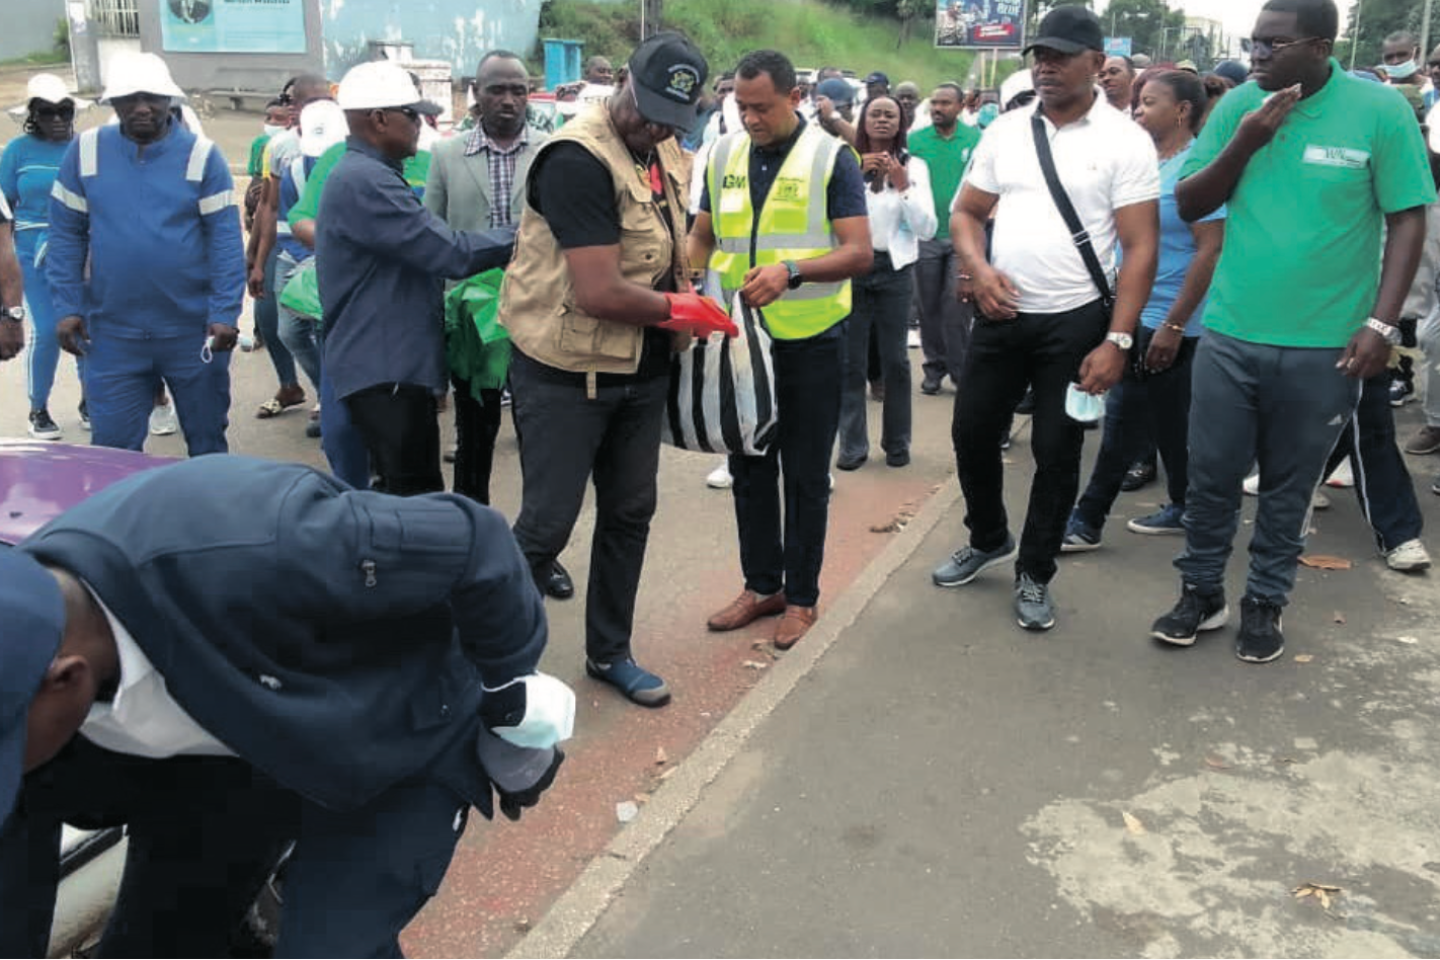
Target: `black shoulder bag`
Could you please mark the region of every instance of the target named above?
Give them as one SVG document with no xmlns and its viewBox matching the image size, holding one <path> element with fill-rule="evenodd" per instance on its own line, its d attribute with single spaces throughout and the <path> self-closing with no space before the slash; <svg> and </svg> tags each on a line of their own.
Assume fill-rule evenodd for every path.
<svg viewBox="0 0 1440 960">
<path fill-rule="evenodd" d="M 1094 249 L 1089 234 L 1085 229 L 1057 174 L 1044 121 L 1038 108 L 1032 116 L 1032 132 L 1040 165 L 1052 198 L 1071 234 L 1072 240 L 1101 296 L 1102 305 L 1107 319 L 1111 316 L 1114 304 L 1114 296 Z"/>
</svg>

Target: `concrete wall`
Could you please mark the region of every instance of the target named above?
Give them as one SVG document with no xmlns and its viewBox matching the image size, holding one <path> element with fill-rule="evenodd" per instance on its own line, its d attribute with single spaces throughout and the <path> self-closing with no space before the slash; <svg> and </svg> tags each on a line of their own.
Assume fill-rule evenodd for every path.
<svg viewBox="0 0 1440 960">
<path fill-rule="evenodd" d="M 304 54 L 194 53 L 177 53 L 164 50 L 161 33 L 160 16 L 161 5 L 153 0 L 140 0 L 141 49 L 158 53 L 164 57 L 176 82 L 187 91 L 234 89 L 255 91 L 278 92 L 286 80 L 298 73 L 319 71 L 324 61 L 320 35 L 317 25 L 321 23 L 320 0 L 304 0 L 308 51 Z"/>
<path fill-rule="evenodd" d="M 369 41 L 403 40 L 414 44 L 415 59 L 450 61 L 456 78 L 473 75 L 480 56 L 491 49 L 508 49 L 526 57 L 537 42 L 540 0 L 318 0 L 322 13 L 325 64 L 328 75 L 338 78 L 351 66 L 369 58 Z"/>
<path fill-rule="evenodd" d="M 3 28 L 0 32 L 0 60 L 20 57 L 34 52 L 50 50 L 53 46 L 54 34 L 57 23 L 65 14 L 63 0 L 3 0 L 0 5 L 3 10 Z"/>
</svg>

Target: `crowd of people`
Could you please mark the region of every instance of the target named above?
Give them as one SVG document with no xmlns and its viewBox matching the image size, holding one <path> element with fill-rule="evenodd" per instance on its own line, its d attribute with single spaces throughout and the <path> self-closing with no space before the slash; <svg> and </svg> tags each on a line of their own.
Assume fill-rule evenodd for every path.
<svg viewBox="0 0 1440 960">
<path fill-rule="evenodd" d="M 441 730 L 453 711 L 482 717 L 467 738 L 516 729 L 544 696 L 521 697 L 545 641 L 540 599 L 576 593 L 562 563 L 590 484 L 597 509 L 584 602 L 586 674 L 637 705 L 660 708 L 672 699 L 666 680 L 638 662 L 633 637 L 675 355 L 701 339 L 738 334 L 736 304 L 758 314 L 768 337 L 777 425 L 761 455 L 731 453 L 709 482 L 732 489 L 742 589 L 707 625 L 728 632 L 774 617 L 773 645 L 788 650 L 817 622 L 833 469 L 854 472 L 870 460 L 867 392 L 880 400 L 879 446 L 889 469 L 911 464 L 914 345 L 920 349 L 922 398 L 954 385 L 952 439 L 969 537 L 931 576 L 948 589 L 1013 561 L 1015 619 L 1025 630 L 1051 630 L 1062 553 L 1098 549 L 1118 495 L 1165 472 L 1166 504 L 1125 524 L 1132 533 L 1181 537 L 1179 600 L 1150 629 L 1156 640 L 1184 646 L 1229 621 L 1223 582 L 1245 492 L 1259 497 L 1234 652 L 1254 664 L 1283 654 L 1281 619 L 1323 481 L 1350 476 L 1388 567 L 1408 573 L 1428 568 L 1418 501 L 1394 433 L 1393 408 L 1420 394 L 1428 421 L 1405 452 L 1440 452 L 1440 224 L 1425 119 L 1437 96 L 1411 37 L 1390 37 L 1377 70 L 1352 75 L 1331 56 L 1339 22 L 1333 0 L 1268 0 L 1253 29 L 1250 66 L 1223 62 L 1213 70 L 1106 55 L 1100 21 L 1076 5 L 1051 10 L 1026 48 L 1029 64 L 995 91 L 896 83 L 877 70 L 857 83 L 832 66 L 804 76 L 781 51 L 755 50 L 719 74 L 686 37 L 666 31 L 641 42 L 621 69 L 594 57 L 554 117 L 536 111 L 524 59 L 499 49 L 479 61 L 466 125 L 444 138 L 412 77 L 388 61 L 352 67 L 335 88 L 321 75 L 298 76 L 268 107 L 244 200 L 159 56 L 117 56 L 102 97 L 118 122 L 75 134 L 80 101 L 55 77 L 36 77 L 23 110 L 25 128 L 0 158 L 0 360 L 27 350 L 31 436 L 60 438 L 47 404 L 60 350 L 75 354 L 93 443 L 141 450 L 155 408 L 173 404 L 191 456 L 226 452 L 230 365 L 247 285 L 277 390 L 254 414 L 270 420 L 307 401 L 333 477 L 240 457 L 200 459 L 99 499 L 0 561 L 0 607 L 52 642 L 22 657 L 7 631 L 0 668 L 29 670 L 9 762 L 74 776 L 24 778 L 30 838 L 0 834 L 0 859 L 17 843 L 42 843 L 76 801 L 73 780 L 111 770 L 115 758 L 66 746 L 113 699 L 99 743 L 124 755 L 238 757 L 265 774 L 247 785 L 264 809 L 282 809 L 232 853 L 253 874 L 274 845 L 274 822 L 301 823 L 321 849 L 364 817 L 400 834 L 436 810 L 481 806 L 450 735 L 413 736 L 393 709 L 357 717 L 351 708 L 381 696 L 372 684 L 398 661 L 369 643 L 401 608 L 436 628 L 409 680 Z M 207 574 L 269 548 L 281 558 L 269 575 L 312 585 L 303 611 L 270 610 L 256 635 L 205 634 L 215 656 L 177 652 L 164 617 L 215 625 L 245 603 L 229 586 L 209 596 Z M 304 765 L 239 731 L 248 722 L 283 734 L 310 720 L 359 723 L 397 752 L 346 799 L 315 778 L 338 764 L 318 735 L 296 735 Z M 364 874 L 338 889 L 378 909 L 339 941 L 299 923 L 287 950 L 387 950 L 428 891 L 354 892 Z M 172 688 L 165 714 L 193 740 L 126 730 L 113 685 L 158 659 Z M 522 501 L 508 538 L 488 505 L 495 444 L 508 403 L 519 442 Z M 243 498 L 255 513 L 234 530 L 162 513 L 182 479 Z M 1018 538 L 1005 508 L 1003 452 L 1026 414 L 1035 473 Z M 448 830 L 420 830 L 390 851 L 397 864 L 448 860 L 462 817 Z M 508 788 L 486 767 L 509 811 L 536 801 L 560 762 L 548 753 L 535 774 Z M 326 644 L 352 627 L 362 637 L 353 675 L 336 674 Z M 12 928 L 42 946 L 49 906 L 27 904 Z M 1099 456 L 1081 492 L 1084 431 L 1103 420 Z M 315 865 L 297 881 L 311 902 L 332 897 Z M 285 685 L 320 690 L 295 708 L 273 705 Z M 453 405 L 457 448 L 441 450 L 440 414 Z M 85 557 L 86 536 L 126 544 L 125 551 Z M 23 717 L 31 699 L 48 705 L 26 744 Z M 512 737 L 525 750 L 556 745 L 551 738 Z M 173 591 L 208 596 L 174 606 Z M 1440 48 L 1426 64 L 1440 83 Z"/>
</svg>

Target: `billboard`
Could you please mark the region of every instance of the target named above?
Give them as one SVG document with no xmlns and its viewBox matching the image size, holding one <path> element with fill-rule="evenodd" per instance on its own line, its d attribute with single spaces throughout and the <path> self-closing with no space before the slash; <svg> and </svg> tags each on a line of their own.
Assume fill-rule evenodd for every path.
<svg viewBox="0 0 1440 960">
<path fill-rule="evenodd" d="M 969 49 L 1019 49 L 1023 47 L 1027 0 L 937 0 L 935 44 L 939 47 Z"/>
<path fill-rule="evenodd" d="M 1118 56 L 1125 57 L 1133 56 L 1133 48 L 1132 37 L 1106 37 L 1104 42 L 1106 57 L 1113 57 Z"/>
<path fill-rule="evenodd" d="M 159 6 L 162 46 L 166 52 L 195 53 L 260 53 L 305 54 L 307 49 L 303 0 L 155 0 Z"/>
</svg>

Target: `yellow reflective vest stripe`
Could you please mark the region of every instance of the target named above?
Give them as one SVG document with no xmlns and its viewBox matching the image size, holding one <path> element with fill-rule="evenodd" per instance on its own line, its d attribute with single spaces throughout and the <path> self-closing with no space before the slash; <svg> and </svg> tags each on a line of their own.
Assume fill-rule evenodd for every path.
<svg viewBox="0 0 1440 960">
<path fill-rule="evenodd" d="M 811 259 L 831 252 L 837 244 L 827 213 L 827 190 L 842 142 L 808 125 L 790 150 L 774 180 L 756 223 L 748 180 L 751 144 L 748 134 L 738 132 L 722 138 L 715 146 L 707 172 L 713 230 L 717 244 L 709 267 L 719 276 L 725 302 L 730 302 L 750 267 Z M 779 339 L 802 339 L 819 334 L 850 314 L 852 284 L 847 280 L 829 283 L 807 283 L 787 292 L 763 311 L 770 334 Z"/>
</svg>

